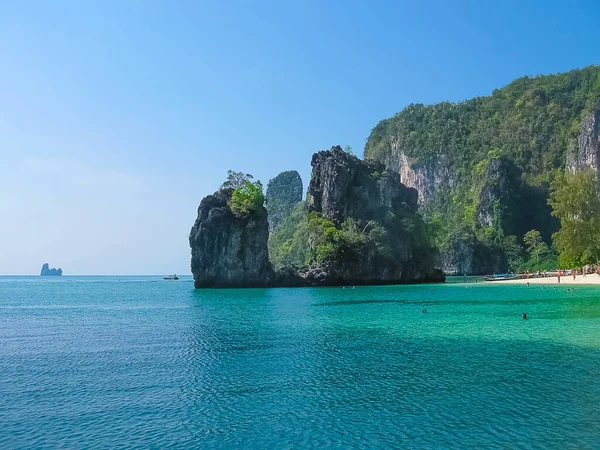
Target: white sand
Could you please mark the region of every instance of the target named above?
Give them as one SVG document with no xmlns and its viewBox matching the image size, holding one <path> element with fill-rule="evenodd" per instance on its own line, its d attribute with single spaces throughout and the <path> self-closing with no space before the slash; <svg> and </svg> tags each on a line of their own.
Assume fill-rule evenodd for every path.
<svg viewBox="0 0 600 450">
<path fill-rule="evenodd" d="M 577 275 L 575 281 L 572 276 L 565 275 L 560 277 L 560 285 L 600 285 L 600 277 L 596 273 L 585 275 Z M 501 284 L 527 284 L 528 281 L 531 284 L 537 284 L 554 285 L 558 284 L 557 277 L 546 277 L 544 278 L 535 278 L 499 281 L 486 282 L 488 283 Z"/>
</svg>

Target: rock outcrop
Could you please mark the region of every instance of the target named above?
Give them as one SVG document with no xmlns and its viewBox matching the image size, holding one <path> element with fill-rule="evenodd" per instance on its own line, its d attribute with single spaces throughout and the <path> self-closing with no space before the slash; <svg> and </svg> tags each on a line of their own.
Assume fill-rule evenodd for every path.
<svg viewBox="0 0 600 450">
<path fill-rule="evenodd" d="M 50 264 L 46 263 L 42 266 L 40 275 L 43 276 L 62 276 L 62 272 L 63 273 L 61 268 L 55 269 L 57 268 L 49 268 L 49 265 Z"/>
<path fill-rule="evenodd" d="M 266 207 L 268 214 L 269 232 L 273 231 L 277 225 L 289 215 L 296 204 L 302 200 L 303 188 L 302 179 L 297 171 L 285 171 L 270 180 L 267 186 L 265 199 L 266 201 Z"/>
<path fill-rule="evenodd" d="M 436 253 L 424 232 L 424 224 L 417 212 L 417 191 L 400 183 L 399 174 L 386 172 L 384 164 L 362 161 L 337 147 L 312 155 L 313 171 L 306 202 L 297 202 L 292 211 L 275 231 L 271 249 L 279 252 L 277 271 L 273 270 L 268 253 L 269 228 L 262 196 L 246 184 L 246 194 L 240 189 L 224 188 L 202 200 L 198 209 L 198 216 L 190 232 L 191 264 L 195 287 L 281 287 L 414 283 L 444 281 L 443 273 L 434 267 Z M 298 198 L 297 185 L 293 186 L 293 196 L 287 197 L 289 203 Z M 281 178 L 290 177 L 292 185 L 299 179 L 293 173 Z"/>
<path fill-rule="evenodd" d="M 451 238 L 449 247 L 445 251 L 441 252 L 442 268 L 443 272 L 448 275 L 461 275 L 466 274 L 485 275 L 501 272 L 506 266 L 506 260 L 502 251 L 488 247 L 478 240 L 473 233 L 464 233 L 460 236 L 456 235 Z"/>
<path fill-rule="evenodd" d="M 577 139 L 577 146 L 575 152 L 570 152 L 567 156 L 566 168 L 570 171 L 574 172 L 586 169 L 592 169 L 598 177 L 600 165 L 600 101 L 593 110 L 583 118 Z"/>
<path fill-rule="evenodd" d="M 337 224 L 341 224 L 348 217 L 361 222 L 383 219 L 389 210 L 395 211 L 400 210 L 415 214 L 417 207 L 417 191 L 402 184 L 397 173 L 387 171 L 383 164 L 371 161 L 363 161 L 347 153 L 339 146 L 334 146 L 328 151 L 322 151 L 313 155 L 311 163 L 313 169 L 307 196 L 307 201 L 312 208 Z"/>
<path fill-rule="evenodd" d="M 268 233 L 267 212 L 263 206 L 241 217 L 233 213 L 229 205 L 233 193 L 233 189 L 224 189 L 206 197 L 202 200 L 198 209 L 198 216 L 191 230 L 189 240 L 191 251 L 191 267 L 195 288 L 216 287 L 262 287 L 270 285 L 273 281 L 274 277 L 267 250 Z"/>
<path fill-rule="evenodd" d="M 511 235 L 513 231 L 513 224 L 510 218 L 514 213 L 518 214 L 521 207 L 520 196 L 521 192 L 526 188 L 520 181 L 519 174 L 513 164 L 507 158 L 495 158 L 490 160 L 485 171 L 483 186 L 481 189 L 477 206 L 475 220 L 477 226 L 483 229 L 496 226 L 500 226 Z"/>
<path fill-rule="evenodd" d="M 417 213 L 417 191 L 400 183 L 399 173 L 388 173 L 383 164 L 361 160 L 343 151 L 338 145 L 313 155 L 311 164 L 313 169 L 307 197 L 309 207 L 339 227 L 350 221 L 355 230 L 353 234 L 357 242 L 341 244 L 332 257 L 319 264 L 314 264 L 303 274 L 310 285 L 377 284 L 388 284 L 443 281 L 444 277 L 440 270 L 433 269 L 436 252 L 429 244 L 426 237 L 419 234 L 423 224 Z"/>
<path fill-rule="evenodd" d="M 402 183 L 418 190 L 419 210 L 427 221 L 440 224 L 442 229 L 435 242 L 441 247 L 443 266 L 475 273 L 486 273 L 491 267 L 495 271 L 517 270 L 527 256 L 523 244 L 524 233 L 534 229 L 539 231 L 548 245 L 559 226 L 547 205 L 550 184 L 557 169 L 577 170 L 592 169 L 600 182 L 600 102 L 598 86 L 600 66 L 589 67 L 553 75 L 519 78 L 487 95 L 457 103 L 443 102 L 429 105 L 411 104 L 392 117 L 380 121 L 372 130 L 364 149 L 365 157 L 384 163 L 389 171 L 399 172 Z M 456 245 L 466 227 L 476 239 Z M 517 177 L 507 177 L 505 162 L 513 164 Z M 484 175 L 486 161 L 502 156 L 503 161 L 494 162 Z M 498 164 L 499 173 L 493 174 L 493 164 Z"/>
<path fill-rule="evenodd" d="M 425 204 L 433 198 L 436 191 L 441 188 L 451 188 L 453 180 L 450 172 L 448 159 L 445 155 L 441 155 L 437 160 L 429 164 L 407 157 L 405 153 L 401 151 L 399 153 L 399 166 L 400 180 L 405 186 L 415 188 L 418 194 L 418 203 L 421 205 Z"/>
</svg>

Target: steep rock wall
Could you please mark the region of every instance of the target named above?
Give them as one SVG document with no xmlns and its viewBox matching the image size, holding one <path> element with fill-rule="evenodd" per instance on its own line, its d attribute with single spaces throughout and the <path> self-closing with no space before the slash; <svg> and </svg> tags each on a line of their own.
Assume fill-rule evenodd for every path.
<svg viewBox="0 0 600 450">
<path fill-rule="evenodd" d="M 579 133 L 577 137 L 577 144 L 576 151 L 568 154 L 566 165 L 567 170 L 573 172 L 590 168 L 598 175 L 599 171 L 600 157 L 600 102 L 595 109 L 584 117 L 581 123 Z"/>
<path fill-rule="evenodd" d="M 308 190 L 307 201 L 312 208 L 339 225 L 345 218 L 350 217 L 361 222 L 382 219 L 388 210 L 405 210 L 411 213 L 415 213 L 417 208 L 417 191 L 400 183 L 399 174 L 392 172 L 387 172 L 384 164 L 368 161 L 363 161 L 343 151 L 340 146 L 334 146 L 328 151 L 322 151 L 314 154 L 311 163 L 313 170 Z"/>
<path fill-rule="evenodd" d="M 312 267 L 305 274 L 308 283 L 314 285 L 367 284 L 385 284 L 444 281 L 444 277 L 440 270 L 433 269 L 436 252 L 429 244 L 427 238 L 419 234 L 422 224 L 421 219 L 417 214 L 417 191 L 400 183 L 399 173 L 387 172 L 383 164 L 370 161 L 363 161 L 343 151 L 338 145 L 329 150 L 316 153 L 312 159 L 312 175 L 307 195 L 308 204 L 311 209 L 339 226 L 350 218 L 364 234 L 371 228 L 377 228 L 383 237 L 378 243 L 369 237 L 362 244 L 341 248 L 333 259 Z"/>
<path fill-rule="evenodd" d="M 268 214 L 269 232 L 273 231 L 277 225 L 289 215 L 296 204 L 302 200 L 303 188 L 302 179 L 297 171 L 284 171 L 268 182 L 265 199 L 266 201 L 266 207 Z"/>
<path fill-rule="evenodd" d="M 268 257 L 267 243 L 268 237 L 267 212 L 263 207 L 243 217 L 236 216 L 229 207 L 232 189 L 217 192 L 204 198 L 199 205 L 197 218 L 191 230 L 189 240 L 191 251 L 191 268 L 196 288 L 213 287 L 259 287 L 269 285 L 273 279 L 273 273 Z"/>
</svg>

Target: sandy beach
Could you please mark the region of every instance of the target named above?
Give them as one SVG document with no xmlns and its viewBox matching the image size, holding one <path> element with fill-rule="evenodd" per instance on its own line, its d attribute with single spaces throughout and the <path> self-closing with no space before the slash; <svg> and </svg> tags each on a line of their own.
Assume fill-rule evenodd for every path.
<svg viewBox="0 0 600 450">
<path fill-rule="evenodd" d="M 600 276 L 594 273 L 595 274 L 589 274 L 584 277 L 581 275 L 577 275 L 575 281 L 572 276 L 561 276 L 560 281 L 560 285 L 600 285 Z M 552 277 L 523 279 L 500 281 L 491 281 L 485 283 L 504 284 L 527 284 L 528 281 L 530 284 L 549 285 L 555 285 L 559 283 L 556 276 Z"/>
</svg>

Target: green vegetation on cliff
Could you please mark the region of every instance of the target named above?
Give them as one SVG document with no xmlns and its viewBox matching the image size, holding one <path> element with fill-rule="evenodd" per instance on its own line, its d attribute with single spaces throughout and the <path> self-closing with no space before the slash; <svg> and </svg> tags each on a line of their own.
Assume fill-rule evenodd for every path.
<svg viewBox="0 0 600 450">
<path fill-rule="evenodd" d="M 364 150 L 365 158 L 383 162 L 389 170 L 399 171 L 405 184 L 417 188 L 421 205 L 420 211 L 431 226 L 436 244 L 442 249 L 445 270 L 452 271 L 487 272 L 518 268 L 532 258 L 523 245 L 524 234 L 531 230 L 538 230 L 544 242 L 551 244 L 551 235 L 559 230 L 559 223 L 551 214 L 548 204 L 549 188 L 557 174 L 564 170 L 569 159 L 577 158 L 578 153 L 589 151 L 584 145 L 598 145 L 580 138 L 583 120 L 600 107 L 600 66 L 591 66 L 583 69 L 555 75 L 519 78 L 507 86 L 494 91 L 491 96 L 476 98 L 459 103 L 441 103 L 433 105 L 412 104 L 393 117 L 382 121 L 372 130 Z"/>
<path fill-rule="evenodd" d="M 297 171 L 286 171 L 281 173 L 269 181 L 266 192 L 266 206 L 268 213 L 268 218 L 270 231 L 276 228 L 282 220 L 288 217 L 295 205 L 302 200 L 302 189 L 303 191 L 302 179 Z"/>
<path fill-rule="evenodd" d="M 350 217 L 346 218 L 339 226 L 319 213 L 311 210 L 302 202 L 297 204 L 292 212 L 274 231 L 269 238 L 269 257 L 275 268 L 288 265 L 302 267 L 314 264 L 319 265 L 334 262 L 340 264 L 346 261 L 358 260 L 366 254 L 372 255 L 372 260 L 380 266 L 394 265 L 398 259 L 406 258 L 407 245 L 406 236 L 410 237 L 410 247 L 415 254 L 431 253 L 432 248 L 425 225 L 419 215 L 406 212 L 389 213 L 382 222 L 370 221 L 363 225 Z"/>
<path fill-rule="evenodd" d="M 228 170 L 227 179 L 221 186 L 219 192 L 231 191 L 231 197 L 229 201 L 229 206 L 233 214 L 238 217 L 244 217 L 254 212 L 262 212 L 265 201 L 265 197 L 263 193 L 263 184 L 259 181 L 253 182 L 251 181 L 254 177 L 250 174 Z"/>
<path fill-rule="evenodd" d="M 474 166 L 486 156 L 490 150 L 500 148 L 524 174 L 529 184 L 539 185 L 550 181 L 553 169 L 564 166 L 567 149 L 572 145 L 572 139 L 576 137 L 582 117 L 595 107 L 600 96 L 600 66 L 591 66 L 584 69 L 555 75 L 519 78 L 504 88 L 495 90 L 491 96 L 479 97 L 459 103 L 445 102 L 433 105 L 412 104 L 392 118 L 381 121 L 372 131 L 365 147 L 365 157 L 385 161 L 394 160 L 397 156 L 391 142 L 409 157 L 426 164 L 435 161 L 441 154 L 449 158 L 458 178 L 470 179 Z"/>
<path fill-rule="evenodd" d="M 268 248 L 270 261 L 276 269 L 282 266 L 290 265 L 300 267 L 310 264 L 310 254 L 308 246 L 308 207 L 304 202 L 300 202 L 294 208 L 288 217 L 283 220 L 269 236 Z"/>
<path fill-rule="evenodd" d="M 337 145 L 328 150 L 314 154 L 311 164 L 313 169 L 307 195 L 307 201 L 298 203 L 290 214 L 274 229 L 269 238 L 269 258 L 277 272 L 288 266 L 299 268 L 307 277 L 316 279 L 325 284 L 348 283 L 359 284 L 428 281 L 440 281 L 444 278 L 434 265 L 437 252 L 432 243 L 425 224 L 416 211 L 417 195 L 416 190 L 407 188 L 400 183 L 398 174 L 388 174 L 383 164 L 361 161 Z"/>
<path fill-rule="evenodd" d="M 238 217 L 245 216 L 253 212 L 262 210 L 265 200 L 263 193 L 263 187 L 260 181 L 253 182 L 245 181 L 241 186 L 233 191 L 230 203 L 230 207 L 233 213 Z"/>
</svg>

